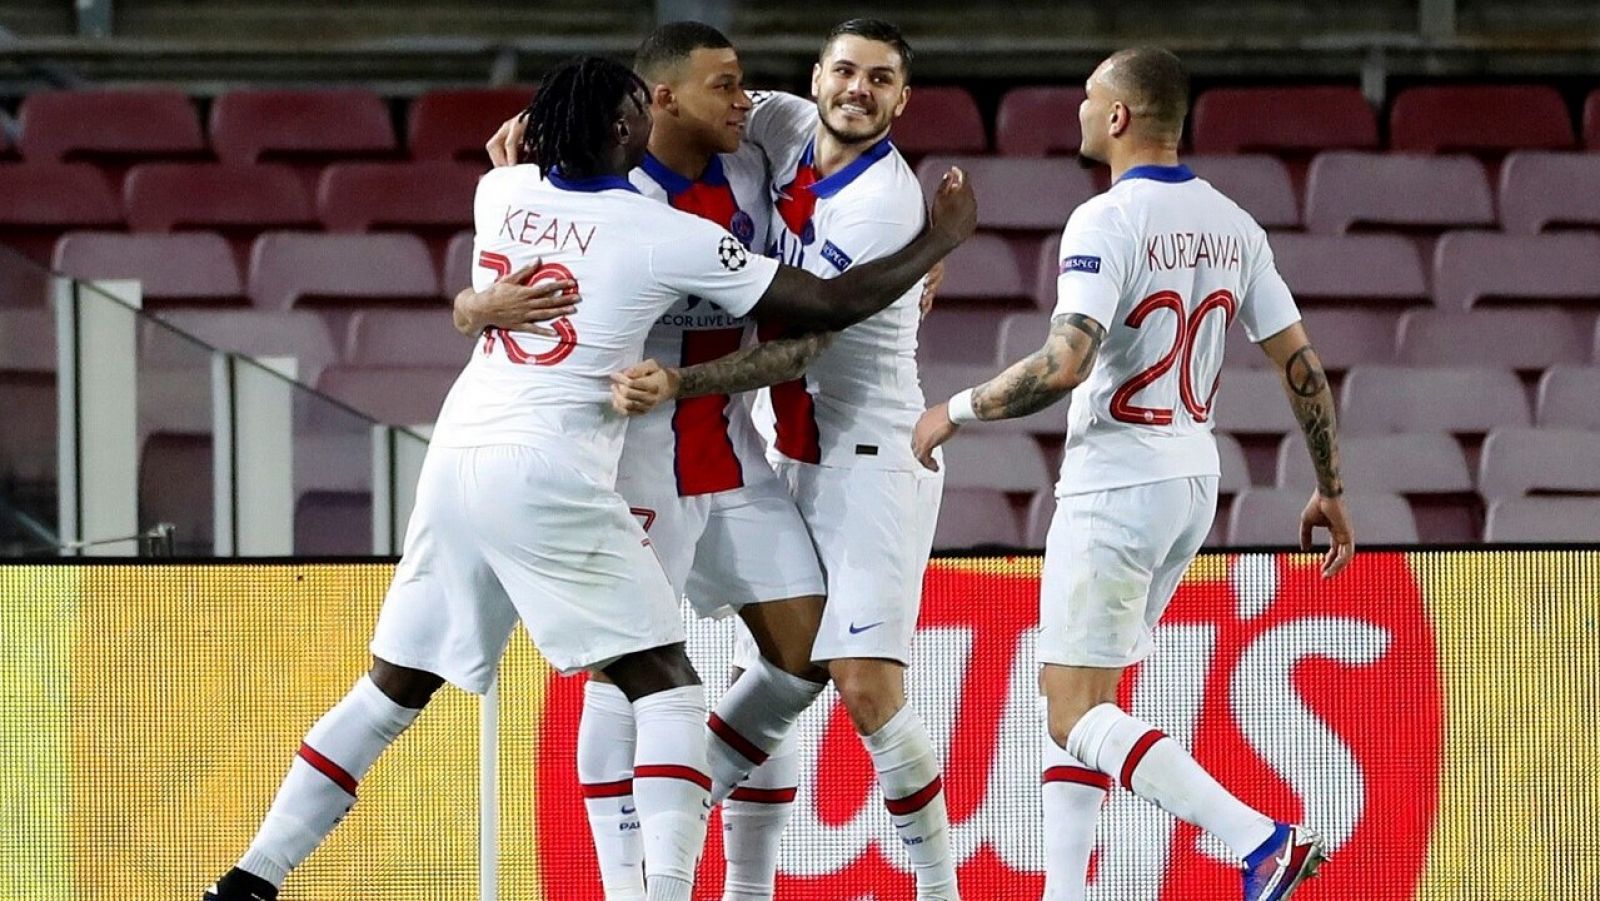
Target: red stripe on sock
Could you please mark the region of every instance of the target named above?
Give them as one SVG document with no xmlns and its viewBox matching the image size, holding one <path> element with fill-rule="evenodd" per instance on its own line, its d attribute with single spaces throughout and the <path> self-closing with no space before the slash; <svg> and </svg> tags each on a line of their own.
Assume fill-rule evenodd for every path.
<svg viewBox="0 0 1600 901">
<path fill-rule="evenodd" d="M 358 780 L 333 761 L 303 742 L 297 753 L 300 758 L 352 796 L 356 797 Z"/>
<path fill-rule="evenodd" d="M 1112 786 L 1112 779 L 1105 774 L 1094 770 L 1075 766 L 1056 766 L 1045 769 L 1041 782 L 1046 784 L 1055 782 L 1079 784 L 1096 788 L 1109 792 Z"/>
<path fill-rule="evenodd" d="M 730 800 L 767 804 L 782 804 L 791 803 L 796 799 L 797 788 L 793 787 L 777 789 L 761 789 L 740 787 L 734 790 L 730 796 Z"/>
<path fill-rule="evenodd" d="M 1122 768 L 1120 776 L 1120 784 L 1127 790 L 1132 790 L 1131 785 L 1133 774 L 1148 752 L 1155 744 L 1167 737 L 1159 730 L 1151 729 L 1138 739 L 1129 753 Z"/>
<path fill-rule="evenodd" d="M 759 766 L 767 760 L 769 755 L 736 731 L 713 712 L 709 717 L 708 724 L 709 728 L 719 739 L 755 765 Z"/>
<path fill-rule="evenodd" d="M 916 792 L 909 796 L 899 799 L 885 799 L 886 807 L 891 814 L 901 816 L 912 814 L 926 807 L 942 790 L 942 777 L 936 776 L 934 780 Z"/>
<path fill-rule="evenodd" d="M 710 777 L 688 766 L 665 764 L 656 765 L 636 765 L 634 771 L 634 779 L 649 778 L 672 778 L 691 782 L 699 786 L 706 791 L 710 791 L 712 784 Z"/>
<path fill-rule="evenodd" d="M 624 797 L 633 793 L 632 779 L 625 779 L 611 782 L 580 784 L 580 792 L 583 798 L 588 799 Z"/>
</svg>

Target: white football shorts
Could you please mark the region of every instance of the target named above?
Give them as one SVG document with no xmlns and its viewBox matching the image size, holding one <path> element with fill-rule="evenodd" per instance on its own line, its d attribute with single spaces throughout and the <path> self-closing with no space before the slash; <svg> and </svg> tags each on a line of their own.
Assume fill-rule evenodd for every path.
<svg viewBox="0 0 1600 901">
<path fill-rule="evenodd" d="M 857 467 L 835 467 L 784 460 L 775 467 L 794 497 L 811 534 L 826 580 L 827 600 L 812 656 L 818 662 L 847 658 L 882 658 L 907 664 L 920 609 L 924 574 L 931 550 L 942 495 L 943 473 L 925 470 L 902 471 Z"/>
<path fill-rule="evenodd" d="M 1047 538 L 1041 589 L 1038 658 L 1041 663 L 1119 669 L 1143 660 L 1153 649 L 1153 628 L 1161 618 L 1183 576 L 1211 529 L 1216 507 L 1218 477 L 1203 475 L 1059 497 Z"/>
<path fill-rule="evenodd" d="M 427 451 L 400 562 L 380 613 L 371 648 L 373 655 L 392 663 L 434 673 L 470 692 L 483 693 L 491 683 L 513 627 L 520 617 L 538 649 L 553 667 L 565 673 L 601 667 L 624 655 L 685 640 L 677 597 L 639 524 L 620 495 L 538 448 L 510 445 L 452 448 L 435 445 Z"/>
</svg>

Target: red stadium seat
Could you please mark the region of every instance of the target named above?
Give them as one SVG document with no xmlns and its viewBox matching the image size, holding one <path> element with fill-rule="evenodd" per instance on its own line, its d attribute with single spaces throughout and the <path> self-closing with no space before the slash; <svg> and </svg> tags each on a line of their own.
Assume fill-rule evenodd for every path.
<svg viewBox="0 0 1600 901">
<path fill-rule="evenodd" d="M 1296 194 L 1287 167 L 1275 157 L 1260 155 L 1238 155 L 1234 156 L 1191 156 L 1183 160 L 1198 176 L 1211 184 L 1241 207 L 1265 228 L 1299 228 L 1301 220 Z"/>
<path fill-rule="evenodd" d="M 1330 149 L 1362 149 L 1378 147 L 1377 117 L 1357 87 L 1323 87 L 1269 88 L 1223 88 L 1207 91 L 1198 97 L 1192 113 L 1193 150 L 1199 154 L 1233 154 L 1256 151 L 1304 153 Z"/>
<path fill-rule="evenodd" d="M 1593 540 L 1600 517 L 1600 498 L 1548 498 L 1540 497 L 1502 500 L 1489 505 L 1483 538 L 1487 542 L 1564 542 Z"/>
<path fill-rule="evenodd" d="M 470 227 L 473 222 L 473 198 L 482 168 L 453 162 L 427 162 L 419 163 L 335 163 L 323 170 L 317 193 L 317 207 L 322 222 L 331 231 L 365 231 L 379 227 Z"/>
<path fill-rule="evenodd" d="M 1300 515 L 1308 502 L 1309 486 L 1306 490 L 1257 488 L 1243 493 L 1234 502 L 1230 510 L 1227 543 L 1238 546 L 1257 545 L 1297 546 Z M 1351 493 L 1346 496 L 1346 505 L 1359 527 L 1359 541 L 1366 544 L 1414 544 L 1418 542 L 1417 526 L 1409 504 L 1397 493 Z"/>
<path fill-rule="evenodd" d="M 1588 494 L 1600 498 L 1600 432 L 1506 427 L 1490 431 L 1482 447 L 1478 475 L 1478 491 L 1487 500 L 1492 501 L 1538 494 Z M 1596 521 L 1589 537 L 1600 535 L 1600 521 Z"/>
<path fill-rule="evenodd" d="M 1304 221 L 1311 232 L 1337 234 L 1362 226 L 1440 230 L 1460 226 L 1489 226 L 1496 223 L 1488 179 L 1482 163 L 1468 155 L 1426 156 L 1335 151 L 1321 154 L 1314 159 L 1309 171 Z"/>
<path fill-rule="evenodd" d="M 227 240 L 213 232 L 196 232 L 173 234 L 129 234 L 98 232 L 68 232 L 56 242 L 52 267 L 72 277 L 87 280 L 132 278 L 141 281 L 143 300 L 148 304 L 238 304 L 246 302 L 240 272 Z"/>
<path fill-rule="evenodd" d="M 473 258 L 474 234 L 471 230 L 459 232 L 452 237 L 447 248 L 443 265 L 442 282 L 443 296 L 451 301 L 461 290 L 473 286 L 472 268 L 475 262 Z"/>
<path fill-rule="evenodd" d="M 1531 422 L 1528 398 L 1517 376 L 1507 369 L 1457 365 L 1424 367 L 1362 366 L 1349 371 L 1340 392 L 1339 420 L 1342 431 L 1350 435 L 1443 432 L 1480 434 L 1505 425 L 1524 426 Z"/>
<path fill-rule="evenodd" d="M 420 95 L 409 107 L 408 148 L 412 159 L 422 161 L 460 161 L 476 163 L 482 169 L 490 164 L 484 145 L 502 123 L 529 105 L 536 90 L 532 85 L 514 87 L 435 90 Z"/>
<path fill-rule="evenodd" d="M 357 312 L 351 317 L 343 361 L 346 365 L 368 367 L 416 367 L 459 368 L 467 362 L 476 343 L 455 330 L 448 310 L 430 309 L 426 310 L 379 310 Z"/>
<path fill-rule="evenodd" d="M 192 336 L 217 349 L 254 357 L 289 356 L 298 360 L 297 380 L 305 384 L 315 384 L 323 370 L 338 361 L 338 352 L 325 321 L 317 314 L 305 312 L 267 312 L 245 309 L 187 309 L 162 312 L 159 318 L 181 332 Z M 151 341 L 148 345 L 171 342 Z M 144 359 L 148 361 L 151 355 L 146 351 Z M 160 327 L 152 325 L 146 331 Z"/>
<path fill-rule="evenodd" d="M 1313 302 L 1408 304 L 1427 302 L 1429 297 L 1421 258 L 1414 243 L 1402 237 L 1385 235 L 1322 236 L 1277 233 L 1270 237 L 1278 269 L 1298 300 Z"/>
<path fill-rule="evenodd" d="M 129 170 L 123 190 L 130 228 L 136 231 L 168 231 L 180 228 L 213 228 L 254 233 L 265 229 L 304 226 L 316 222 L 304 184 L 289 166 L 274 164 L 253 165 L 168 163 L 138 165 Z"/>
<path fill-rule="evenodd" d="M 953 154 L 982 154 L 988 152 L 988 142 L 980 113 L 973 97 L 962 87 L 924 87 L 915 89 L 902 116 L 894 122 L 891 136 L 894 144 L 903 153 L 913 158 L 932 153 Z"/>
<path fill-rule="evenodd" d="M 951 165 L 962 167 L 983 199 L 979 207 L 979 228 L 1013 230 L 1046 230 L 1059 233 L 1073 210 L 1098 192 L 1089 173 L 1067 160 L 994 157 L 965 157 L 929 156 L 920 161 L 916 171 L 925 191 L 931 196 L 945 172 Z"/>
<path fill-rule="evenodd" d="M 1022 546 L 1024 539 L 1016 510 L 1003 492 L 982 487 L 946 487 L 941 505 L 946 514 L 938 517 L 933 544 L 935 550 L 950 550 L 970 548 L 986 545 L 998 545 L 1010 548 Z"/>
<path fill-rule="evenodd" d="M 1234 434 L 1263 434 L 1279 436 L 1299 429 L 1280 377 L 1276 371 L 1265 369 L 1223 369 L 1214 405 L 1215 428 Z"/>
<path fill-rule="evenodd" d="M 261 90 L 234 91 L 223 94 L 212 105 L 210 119 L 211 142 L 219 158 L 225 162 L 245 164 L 276 158 L 294 159 L 389 155 L 395 151 L 395 136 L 389 110 L 377 93 L 361 89 L 297 91 Z"/>
<path fill-rule="evenodd" d="M 1424 86 L 1401 91 L 1395 99 L 1390 116 L 1390 147 L 1395 151 L 1417 153 L 1503 151 L 1521 148 L 1566 149 L 1574 146 L 1575 141 L 1570 113 L 1559 91 L 1547 85 L 1479 86 Z"/>
<path fill-rule="evenodd" d="M 954 251 L 947 259 L 944 279 L 939 289 L 938 299 L 948 303 L 975 302 L 1022 305 L 1030 301 L 1031 294 L 1011 245 L 1001 237 L 987 233 L 978 233 Z"/>
<path fill-rule="evenodd" d="M 1519 236 L 1474 231 L 1444 233 L 1435 246 L 1433 265 L 1434 301 L 1440 308 L 1451 310 L 1464 310 L 1486 301 L 1583 302 L 1600 301 L 1600 234 L 1584 233 Z"/>
<path fill-rule="evenodd" d="M 1329 308 L 1314 308 L 1304 311 L 1303 322 L 1325 368 L 1338 371 L 1365 364 L 1388 364 L 1395 361 L 1394 348 L 1397 320 L 1390 314 L 1374 310 Z M 1266 363 L 1267 357 L 1256 348 L 1253 355 Z M 1235 365 L 1231 355 L 1228 359 L 1229 365 Z"/>
<path fill-rule="evenodd" d="M 1546 371 L 1539 381 L 1537 393 L 1537 423 L 1541 428 L 1582 429 L 1600 432 L 1600 403 L 1595 402 L 1600 396 L 1600 366 L 1555 366 Z"/>
<path fill-rule="evenodd" d="M 1460 447 L 1449 435 L 1442 432 L 1415 432 L 1400 434 L 1361 436 L 1340 436 L 1341 473 L 1347 486 L 1366 492 L 1392 492 L 1410 495 L 1467 493 L 1473 491 L 1473 481 Z M 1314 471 L 1301 436 L 1296 432 L 1285 437 L 1279 448 L 1277 487 L 1307 493 L 1316 485 Z"/>
<path fill-rule="evenodd" d="M 1574 328 L 1574 317 L 1557 309 L 1532 308 L 1528 309 L 1482 309 L 1471 312 L 1428 310 L 1410 310 L 1401 318 L 1397 344 L 1399 361 L 1405 365 L 1442 366 L 1468 364 L 1537 372 L 1555 364 L 1584 362 L 1588 354 L 1587 338 Z"/>
<path fill-rule="evenodd" d="M 1596 89 L 1587 96 L 1584 106 L 1583 117 L 1584 146 L 1590 150 L 1600 150 L 1600 89 Z"/>
<path fill-rule="evenodd" d="M 56 162 L 107 158 L 197 156 L 207 153 L 197 113 L 188 96 L 177 90 L 155 89 L 151 90 L 114 90 L 46 91 L 29 94 L 23 101 L 18 115 L 21 134 L 18 146 L 24 158 L 31 162 Z"/>
<path fill-rule="evenodd" d="M 248 276 L 248 293 L 259 308 L 281 311 L 304 305 L 396 303 L 433 306 L 443 316 L 449 316 L 439 301 L 439 281 L 424 241 L 412 234 L 330 235 L 293 232 L 268 232 L 258 237 L 252 246 Z"/>
<path fill-rule="evenodd" d="M 56 164 L 45 163 L 37 164 L 22 163 L 0 166 L 0 239 L 41 263 L 48 260 L 55 238 L 66 229 L 90 227 L 120 227 L 123 223 L 122 212 L 105 174 L 96 166 L 84 163 Z"/>
<path fill-rule="evenodd" d="M 1519 151 L 1508 155 L 1502 163 L 1499 179 L 1500 222 L 1507 231 L 1530 234 L 1550 228 L 1568 226 L 1600 227 L 1600 191 L 1574 190 L 1574 186 L 1600 184 L 1600 153 L 1552 153 L 1536 151 Z"/>
<path fill-rule="evenodd" d="M 1081 142 L 1079 107 L 1086 94 L 1082 87 L 1037 86 L 1011 89 L 1001 98 L 996 120 L 996 149 L 1001 155 L 1024 157 L 1045 156 L 1062 154 L 1077 155 Z"/>
<path fill-rule="evenodd" d="M 402 427 L 433 422 L 449 389 L 461 371 L 458 365 L 450 367 L 330 367 L 323 372 L 316 385 L 318 391 L 329 395 L 379 422 Z"/>
</svg>

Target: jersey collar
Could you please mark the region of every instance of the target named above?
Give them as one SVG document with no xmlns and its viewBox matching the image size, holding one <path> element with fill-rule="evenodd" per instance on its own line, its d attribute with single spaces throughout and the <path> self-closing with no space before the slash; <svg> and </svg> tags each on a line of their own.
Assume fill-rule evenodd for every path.
<svg viewBox="0 0 1600 901">
<path fill-rule="evenodd" d="M 1194 179 L 1196 175 L 1185 165 L 1179 164 L 1174 166 L 1148 165 L 1135 167 L 1128 170 L 1119 178 L 1118 182 L 1134 179 L 1145 179 L 1168 183 L 1179 183 Z"/>
<path fill-rule="evenodd" d="M 548 181 L 557 188 L 562 190 L 591 193 L 608 190 L 620 189 L 640 193 L 624 176 L 599 176 L 588 178 L 569 179 L 563 176 L 558 169 L 552 168 L 547 175 Z"/>
<path fill-rule="evenodd" d="M 818 180 L 810 187 L 810 191 L 818 198 L 830 198 L 855 180 L 872 165 L 886 156 L 895 149 L 889 138 L 885 136 L 869 148 L 859 157 L 848 165 L 828 177 Z M 807 143 L 800 162 L 801 167 L 813 166 L 815 137 Z"/>
<path fill-rule="evenodd" d="M 720 186 L 728 184 L 720 155 L 712 155 L 707 167 L 698 180 L 688 179 L 674 171 L 648 151 L 640 167 L 653 180 L 657 182 L 669 195 L 674 197 L 690 189 L 697 181 L 713 186 Z"/>
</svg>

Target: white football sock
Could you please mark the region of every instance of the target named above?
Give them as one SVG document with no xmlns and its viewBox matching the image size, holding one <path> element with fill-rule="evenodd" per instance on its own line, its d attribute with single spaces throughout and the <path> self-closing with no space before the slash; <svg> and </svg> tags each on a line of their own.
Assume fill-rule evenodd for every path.
<svg viewBox="0 0 1600 901">
<path fill-rule="evenodd" d="M 1096 827 L 1099 811 L 1111 788 L 1111 779 L 1099 771 L 1089 768 L 1054 742 L 1046 729 L 1044 737 L 1042 788 L 1046 873 L 1044 901 L 1085 901 L 1089 863 L 1094 848 Z"/>
<path fill-rule="evenodd" d="M 953 859 L 951 855 L 948 816 L 939 769 L 926 728 L 912 709 L 907 705 L 876 732 L 861 739 L 871 756 L 891 819 L 910 857 L 917 884 L 917 898 L 953 901 L 959 897 Z"/>
<path fill-rule="evenodd" d="M 685 900 L 705 841 L 710 779 L 706 772 L 705 705 L 703 686 L 693 685 L 658 692 L 636 700 L 633 705 L 637 733 L 633 786 L 640 819 L 648 899 L 654 901 L 679 898 L 677 882 L 682 882 Z"/>
<path fill-rule="evenodd" d="M 795 722 L 825 687 L 788 673 L 759 657 L 752 667 L 740 675 L 717 704 L 709 719 L 708 757 L 713 781 L 712 804 L 721 803 L 754 767 L 761 765 L 791 731 Z"/>
<path fill-rule="evenodd" d="M 791 816 L 797 789 L 799 765 L 795 736 L 791 733 L 763 764 L 754 769 L 721 806 L 726 866 L 724 901 L 771 901 L 775 891 L 777 862 L 782 833 Z"/>
<path fill-rule="evenodd" d="M 591 680 L 585 685 L 583 709 L 577 736 L 577 771 L 607 901 L 645 898 L 643 845 L 640 836 L 640 822 L 634 799 L 632 783 L 635 748 L 634 707 L 616 685 Z"/>
<path fill-rule="evenodd" d="M 1068 751 L 1102 772 L 1116 777 L 1123 787 L 1181 819 L 1202 828 L 1219 838 L 1241 859 L 1271 837 L 1276 825 L 1271 819 L 1245 805 L 1225 789 L 1176 742 L 1112 704 L 1101 704 L 1082 716 L 1068 737 Z"/>
<path fill-rule="evenodd" d="M 252 844 L 239 861 L 238 868 L 281 887 L 289 872 L 304 861 L 351 809 L 356 799 L 356 786 L 382 752 L 415 720 L 421 710 L 399 706 L 387 697 L 366 675 L 357 681 L 350 692 L 309 730 Z"/>
</svg>

